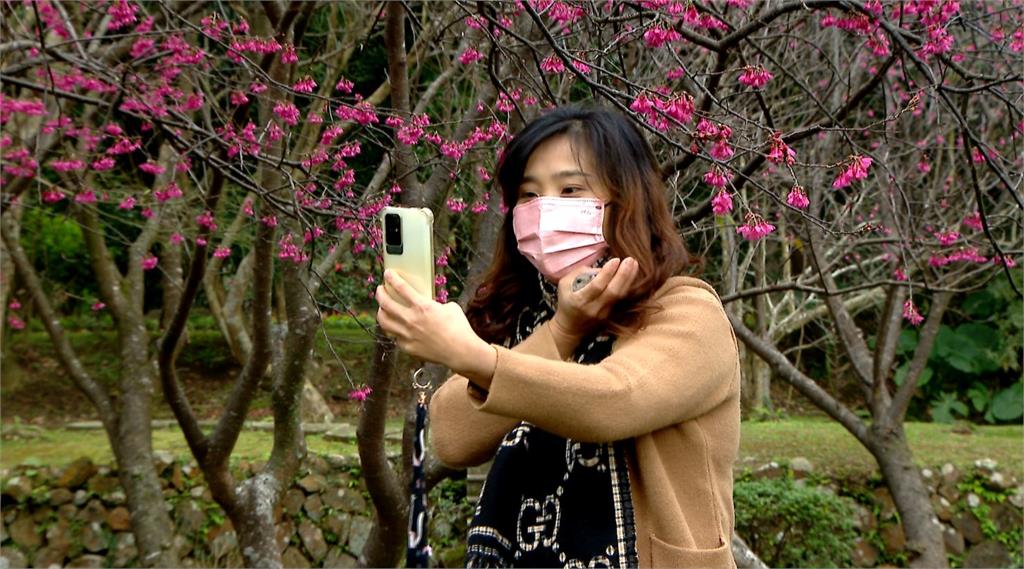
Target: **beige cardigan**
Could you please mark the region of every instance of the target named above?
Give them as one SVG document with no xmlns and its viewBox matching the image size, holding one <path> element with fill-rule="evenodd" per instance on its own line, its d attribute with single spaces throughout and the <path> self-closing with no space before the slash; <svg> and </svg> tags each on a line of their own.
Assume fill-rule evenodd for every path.
<svg viewBox="0 0 1024 569">
<path fill-rule="evenodd" d="M 513 349 L 495 346 L 498 353 L 496 369 L 485 402 L 469 394 L 465 377 L 455 375 L 436 391 L 430 405 L 431 445 L 441 461 L 459 469 L 491 460 L 503 436 L 522 419 L 562 437 L 588 442 L 609 442 L 633 437 L 636 454 L 627 457 L 637 533 L 639 567 L 736 567 L 730 548 L 734 523 L 732 467 L 738 453 L 740 430 L 740 369 L 736 340 L 718 295 L 708 283 L 693 277 L 672 277 L 653 296 L 662 309 L 652 314 L 639 332 L 616 340 L 611 354 L 598 364 L 586 365 L 562 360 L 546 323 Z"/>
</svg>

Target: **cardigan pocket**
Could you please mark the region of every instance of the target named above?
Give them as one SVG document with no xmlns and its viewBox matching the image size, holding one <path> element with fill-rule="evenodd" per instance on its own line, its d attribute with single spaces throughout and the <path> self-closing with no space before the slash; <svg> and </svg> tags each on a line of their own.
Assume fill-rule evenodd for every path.
<svg viewBox="0 0 1024 569">
<path fill-rule="evenodd" d="M 651 548 L 652 568 L 687 568 L 691 567 L 710 568 L 734 568 L 735 564 L 732 556 L 730 543 L 726 542 L 714 549 L 693 549 L 679 547 L 668 543 L 651 534 L 650 538 Z"/>
</svg>

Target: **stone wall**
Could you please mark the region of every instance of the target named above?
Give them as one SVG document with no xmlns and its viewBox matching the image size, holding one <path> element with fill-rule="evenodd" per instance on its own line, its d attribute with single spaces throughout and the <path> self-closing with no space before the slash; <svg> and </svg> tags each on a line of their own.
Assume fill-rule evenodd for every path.
<svg viewBox="0 0 1024 569">
<path fill-rule="evenodd" d="M 990 459 L 981 459 L 965 472 L 950 464 L 921 470 L 938 519 L 942 526 L 947 553 L 955 567 L 995 568 L 1020 567 L 1024 556 L 1024 540 L 1021 535 L 1024 524 L 1024 485 L 1013 476 L 1004 475 L 996 462 Z M 855 567 L 906 566 L 899 561 L 907 559 L 905 535 L 889 490 L 877 478 L 864 481 L 831 480 L 817 476 L 809 460 L 798 458 L 785 465 L 772 462 L 754 469 L 748 474 L 752 478 L 772 478 L 791 476 L 799 483 L 814 485 L 827 492 L 845 497 L 854 510 L 854 526 L 859 534 L 853 554 L 853 563 Z"/>
<path fill-rule="evenodd" d="M 0 530 L 0 567 L 137 567 L 137 555 L 124 493 L 114 470 L 82 458 L 62 469 L 22 466 L 2 474 L 2 510 Z M 372 507 L 354 461 L 346 457 L 310 455 L 276 510 L 278 537 L 285 567 L 354 567 L 368 540 L 372 523 L 370 515 Z M 198 467 L 161 455 L 156 464 L 177 531 L 175 539 L 183 556 L 182 567 L 243 567 L 232 524 L 214 502 Z M 464 523 L 440 523 L 431 529 L 434 544 L 457 543 L 467 531 Z M 247 477 L 254 466 L 243 461 L 232 469 L 237 477 Z M 452 562 L 450 551 L 435 546 L 435 554 Z"/>
<path fill-rule="evenodd" d="M 2 485 L 0 524 L 0 567 L 133 567 L 137 556 L 124 493 L 112 468 L 80 459 L 64 468 L 22 466 L 0 473 Z M 344 457 L 310 455 L 277 509 L 278 537 L 286 567 L 354 567 L 369 538 L 371 505 L 354 460 Z M 1019 567 L 1024 544 L 1020 543 L 1024 489 L 1015 478 L 1003 475 L 993 461 L 981 460 L 965 473 L 949 465 L 923 471 L 955 565 L 966 567 Z M 198 468 L 159 454 L 156 464 L 177 529 L 175 538 L 183 554 L 183 567 L 242 567 L 242 561 L 231 524 L 213 501 Z M 755 468 L 747 476 L 758 478 L 793 476 L 799 483 L 810 484 L 850 499 L 856 513 L 855 525 L 860 534 L 854 554 L 854 565 L 864 568 L 896 563 L 905 556 L 905 539 L 889 492 L 876 481 L 836 481 L 817 476 L 807 459 L 795 459 L 786 465 L 772 463 Z M 445 484 L 432 494 L 431 540 L 437 566 L 461 566 L 466 526 L 473 509 L 456 484 Z M 248 476 L 255 466 L 241 461 L 233 469 L 237 478 Z"/>
</svg>

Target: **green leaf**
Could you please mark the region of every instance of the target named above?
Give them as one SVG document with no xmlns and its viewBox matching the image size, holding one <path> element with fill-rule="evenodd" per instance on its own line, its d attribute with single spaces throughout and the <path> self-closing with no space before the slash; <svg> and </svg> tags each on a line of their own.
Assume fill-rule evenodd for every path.
<svg viewBox="0 0 1024 569">
<path fill-rule="evenodd" d="M 895 374 L 893 379 L 894 383 L 898 386 L 902 385 L 905 379 L 910 367 L 910 362 L 908 361 L 898 367 Z"/>
<path fill-rule="evenodd" d="M 967 390 L 968 399 L 969 398 L 975 411 L 982 412 L 988 407 L 991 399 L 991 393 L 987 387 L 980 383 L 976 382 Z"/>
<path fill-rule="evenodd" d="M 948 364 L 958 370 L 968 374 L 975 374 L 979 372 L 978 361 L 976 357 L 971 357 L 978 354 L 977 350 L 971 348 L 963 350 L 965 353 L 956 353 L 950 354 L 944 358 Z"/>
<path fill-rule="evenodd" d="M 952 423 L 955 419 L 953 415 L 955 412 L 962 417 L 967 415 L 968 409 L 963 403 L 959 401 L 954 393 L 946 392 L 942 392 L 935 403 L 931 407 L 931 413 L 934 421 L 941 423 Z"/>
<path fill-rule="evenodd" d="M 1011 421 L 1020 418 L 1024 413 L 1024 383 L 1018 382 L 1013 385 L 1001 391 L 992 399 L 991 408 L 992 414 L 995 419 L 1001 421 Z"/>
<path fill-rule="evenodd" d="M 937 333 L 933 349 L 932 355 L 942 359 L 946 359 L 950 355 L 956 352 L 957 346 L 957 340 L 955 332 L 948 326 L 943 324 Z"/>
<path fill-rule="evenodd" d="M 933 372 L 931 368 L 925 368 L 922 372 L 917 384 L 917 387 L 922 387 L 928 383 L 933 377 Z"/>
<path fill-rule="evenodd" d="M 914 329 L 908 329 L 906 328 L 901 331 L 900 336 L 898 341 L 897 352 L 900 355 L 912 353 L 918 344 L 918 332 Z"/>
<path fill-rule="evenodd" d="M 992 314 L 999 304 L 993 294 L 987 290 L 971 293 L 963 302 L 963 309 L 971 316 L 977 318 L 983 318 Z"/>
</svg>

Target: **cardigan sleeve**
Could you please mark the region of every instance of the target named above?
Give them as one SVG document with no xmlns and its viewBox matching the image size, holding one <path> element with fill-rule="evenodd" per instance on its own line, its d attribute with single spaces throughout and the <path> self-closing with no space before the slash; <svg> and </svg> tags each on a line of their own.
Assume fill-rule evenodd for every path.
<svg viewBox="0 0 1024 569">
<path fill-rule="evenodd" d="M 616 342 L 612 353 L 598 364 L 580 364 L 518 352 L 497 346 L 497 363 L 486 401 L 471 400 L 478 411 L 527 421 L 554 434 L 583 442 L 609 442 L 637 436 L 698 417 L 725 401 L 738 388 L 739 358 L 733 331 L 718 297 L 708 285 L 696 286 L 683 283 L 667 288 L 656 300 L 663 308 L 648 317 L 647 325 L 639 331 Z"/>
<path fill-rule="evenodd" d="M 520 422 L 518 418 L 490 413 L 476 408 L 480 400 L 474 397 L 468 389 L 468 379 L 457 374 L 450 377 L 432 396 L 429 407 L 430 437 L 435 454 L 442 463 L 454 468 L 464 468 L 481 464 L 491 458 L 504 436 Z M 509 351 L 539 359 L 560 359 L 556 345 L 545 323 L 537 328 L 531 335 Z"/>
</svg>

